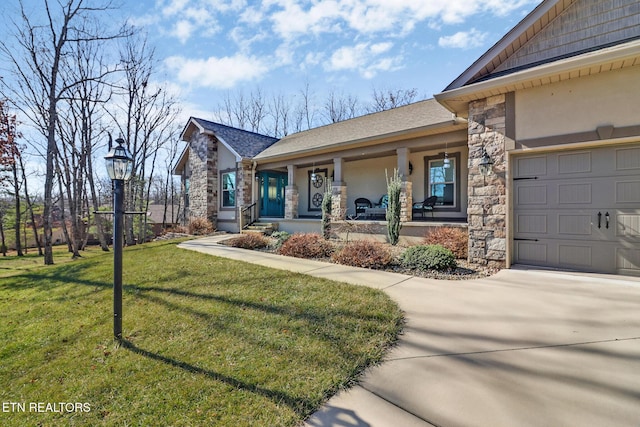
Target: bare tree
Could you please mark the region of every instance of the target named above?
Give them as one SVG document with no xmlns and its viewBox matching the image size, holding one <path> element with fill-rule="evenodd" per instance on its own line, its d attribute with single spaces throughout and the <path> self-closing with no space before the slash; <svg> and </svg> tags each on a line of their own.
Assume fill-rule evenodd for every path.
<svg viewBox="0 0 640 427">
<path fill-rule="evenodd" d="M 292 113 L 290 103 L 288 103 L 283 94 L 279 94 L 272 96 L 268 108 L 271 119 L 271 126 L 267 132 L 270 135 L 279 138 L 281 138 L 288 135 L 290 131 L 289 126 L 290 128 L 291 115 Z"/>
<path fill-rule="evenodd" d="M 337 94 L 334 90 L 330 90 L 327 96 L 324 106 L 324 115 L 330 123 L 337 123 L 337 122 L 353 118 L 358 116 L 360 112 L 359 103 L 356 97 L 349 95 Z"/>
<path fill-rule="evenodd" d="M 313 94 L 310 89 L 310 84 L 307 82 L 302 90 L 300 90 L 300 101 L 297 105 L 295 112 L 295 126 L 294 131 L 299 132 L 313 128 L 316 124 L 316 110 L 313 104 Z"/>
<path fill-rule="evenodd" d="M 408 89 L 379 89 L 373 88 L 372 93 L 372 101 L 366 108 L 367 112 L 370 113 L 379 112 L 395 108 L 412 103 L 418 95 L 416 88 Z"/>
<path fill-rule="evenodd" d="M 127 194 L 126 206 L 132 210 L 147 211 L 150 186 L 159 150 L 162 146 L 177 136 L 177 117 L 180 112 L 175 98 L 162 86 L 154 84 L 152 80 L 157 62 L 154 49 L 148 45 L 145 36 L 136 35 L 127 38 L 121 50 L 121 62 L 125 68 L 125 82 L 118 97 L 124 101 L 115 105 L 121 107 L 119 111 L 108 111 L 119 127 L 120 134 L 124 136 L 134 159 L 132 178 L 127 184 Z M 125 238 L 127 244 L 134 244 L 136 240 L 134 222 L 138 224 L 138 239 L 146 239 L 146 230 L 142 229 L 146 222 L 146 217 L 138 216 L 136 221 L 130 216 L 125 216 Z M 120 115 L 126 117 L 126 122 L 123 126 L 118 119 Z"/>
<path fill-rule="evenodd" d="M 44 264 L 53 264 L 52 239 L 52 222 L 51 217 L 53 202 L 52 196 L 55 170 L 54 160 L 58 155 L 57 137 L 59 104 L 79 82 L 64 78 L 72 68 L 75 55 L 71 54 L 78 43 L 90 43 L 102 40 L 112 40 L 127 34 L 125 27 L 105 35 L 105 20 L 98 22 L 97 16 L 112 9 L 110 0 L 100 2 L 84 0 L 43 0 L 44 22 L 37 22 L 25 7 L 24 1 L 20 0 L 20 19 L 13 22 L 17 46 L 11 46 L 7 41 L 0 41 L 0 51 L 11 67 L 15 78 L 10 81 L 4 80 L 0 83 L 3 93 L 9 93 L 16 100 L 18 107 L 39 130 L 46 139 L 44 154 L 46 158 L 46 171 L 44 187 L 44 210 L 43 215 L 44 237 Z M 98 75 L 88 76 L 92 80 L 101 80 L 108 70 Z"/>
<path fill-rule="evenodd" d="M 15 212 L 15 224 L 16 251 L 18 256 L 23 256 L 20 234 L 21 218 L 21 202 L 20 191 L 22 182 L 19 178 L 19 166 L 22 162 L 17 161 L 20 156 L 20 148 L 16 142 L 20 135 L 17 131 L 17 117 L 9 111 L 9 107 L 6 101 L 0 101 L 0 172 L 9 173 L 9 175 L 0 176 L 0 181 L 9 182 L 13 190 L 7 193 L 13 197 Z"/>
</svg>

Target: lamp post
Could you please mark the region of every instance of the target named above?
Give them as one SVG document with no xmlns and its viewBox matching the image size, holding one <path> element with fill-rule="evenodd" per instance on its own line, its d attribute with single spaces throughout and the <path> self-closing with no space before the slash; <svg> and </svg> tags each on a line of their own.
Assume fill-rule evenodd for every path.
<svg viewBox="0 0 640 427">
<path fill-rule="evenodd" d="M 123 207 L 124 197 L 124 181 L 128 180 L 131 176 L 133 165 L 133 157 L 126 147 L 122 138 L 116 140 L 117 146 L 113 147 L 109 139 L 109 151 L 105 159 L 108 174 L 113 184 L 113 212 L 114 216 L 113 233 L 114 263 L 114 338 L 119 341 L 122 339 L 122 260 L 123 238 L 123 219 L 124 211 Z"/>
</svg>

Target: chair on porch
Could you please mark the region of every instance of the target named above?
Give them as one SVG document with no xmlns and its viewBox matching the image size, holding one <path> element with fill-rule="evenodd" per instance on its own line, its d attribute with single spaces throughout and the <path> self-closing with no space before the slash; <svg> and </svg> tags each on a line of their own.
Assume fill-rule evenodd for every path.
<svg viewBox="0 0 640 427">
<path fill-rule="evenodd" d="M 356 216 L 363 214 L 366 214 L 366 209 L 372 207 L 372 204 L 368 199 L 364 198 L 357 198 L 355 201 L 355 210 Z"/>
<path fill-rule="evenodd" d="M 425 211 L 430 211 L 433 219 L 433 210 L 438 198 L 437 196 L 431 196 L 421 202 L 413 204 L 412 211 L 414 215 L 420 213 L 423 219 Z"/>
</svg>

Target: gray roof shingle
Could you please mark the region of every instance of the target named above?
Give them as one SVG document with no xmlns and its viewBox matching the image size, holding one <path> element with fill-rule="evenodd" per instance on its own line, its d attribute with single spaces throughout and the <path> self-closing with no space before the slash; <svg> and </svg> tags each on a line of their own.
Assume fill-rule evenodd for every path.
<svg viewBox="0 0 640 427">
<path fill-rule="evenodd" d="M 399 133 L 423 128 L 449 125 L 453 123 L 453 114 L 433 99 L 429 99 L 404 106 L 380 112 L 370 114 L 289 135 L 283 138 L 256 156 L 256 160 L 275 158 L 275 157 L 297 153 L 308 153 L 318 149 L 339 148 L 359 141 L 383 137 Z"/>
<path fill-rule="evenodd" d="M 276 138 L 232 127 L 202 119 L 191 117 L 196 123 L 206 131 L 213 133 L 217 137 L 222 140 L 239 155 L 243 158 L 252 158 L 279 140 Z"/>
</svg>

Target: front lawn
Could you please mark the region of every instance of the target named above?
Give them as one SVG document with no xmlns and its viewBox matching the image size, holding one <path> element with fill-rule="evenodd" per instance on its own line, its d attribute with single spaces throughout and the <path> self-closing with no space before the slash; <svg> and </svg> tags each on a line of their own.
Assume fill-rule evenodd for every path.
<svg viewBox="0 0 640 427">
<path fill-rule="evenodd" d="M 0 394 L 3 404 L 0 426 L 112 425 L 231 426 L 296 426 L 337 390 L 352 383 L 365 367 L 380 360 L 385 350 L 395 341 L 402 324 L 402 315 L 396 304 L 381 292 L 178 249 L 175 242 L 161 242 L 124 249 L 123 346 L 117 347 L 112 338 L 112 253 L 0 278 L 0 308 L 3 314 L 0 324 Z"/>
</svg>

